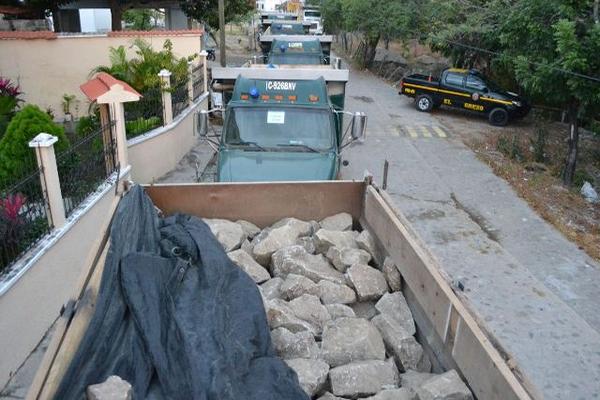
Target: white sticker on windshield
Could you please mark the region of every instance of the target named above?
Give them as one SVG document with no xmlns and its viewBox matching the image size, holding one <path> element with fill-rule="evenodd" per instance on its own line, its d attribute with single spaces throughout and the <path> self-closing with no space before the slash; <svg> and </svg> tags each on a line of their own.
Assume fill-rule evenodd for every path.
<svg viewBox="0 0 600 400">
<path fill-rule="evenodd" d="M 268 111 L 267 118 L 267 123 L 270 124 L 284 124 L 285 122 L 285 112 L 283 111 Z"/>
</svg>

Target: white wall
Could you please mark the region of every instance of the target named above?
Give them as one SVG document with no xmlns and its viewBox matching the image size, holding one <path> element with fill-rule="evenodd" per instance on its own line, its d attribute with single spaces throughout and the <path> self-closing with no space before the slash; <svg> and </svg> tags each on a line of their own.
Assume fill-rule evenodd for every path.
<svg viewBox="0 0 600 400">
<path fill-rule="evenodd" d="M 80 9 L 79 12 L 80 17 L 81 31 L 85 33 L 97 32 L 101 33 L 111 31 L 111 14 L 110 9 Z"/>
</svg>

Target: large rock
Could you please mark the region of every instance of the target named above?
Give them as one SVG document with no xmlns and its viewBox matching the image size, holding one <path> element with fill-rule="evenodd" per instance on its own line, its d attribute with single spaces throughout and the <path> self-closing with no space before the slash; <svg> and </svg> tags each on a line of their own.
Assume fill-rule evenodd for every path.
<svg viewBox="0 0 600 400">
<path fill-rule="evenodd" d="M 396 292 L 401 290 L 401 286 L 402 280 L 401 275 L 394 261 L 390 257 L 386 257 L 383 263 L 382 271 L 387 282 L 389 287 L 390 287 L 391 291 Z"/>
<path fill-rule="evenodd" d="M 283 282 L 283 278 L 275 277 L 263 283 L 260 287 L 261 292 L 264 298 L 268 300 L 276 299 L 281 297 L 280 289 Z"/>
<path fill-rule="evenodd" d="M 359 248 L 364 250 L 368 252 L 372 257 L 374 261 L 377 265 L 381 265 L 382 259 L 380 252 L 378 250 L 377 246 L 373 237 L 368 230 L 365 229 L 357 236 L 355 241 L 358 247 Z"/>
<path fill-rule="evenodd" d="M 400 388 L 396 389 L 389 389 L 381 391 L 375 395 L 362 400 L 416 400 L 416 395 L 409 390 L 405 388 Z"/>
<path fill-rule="evenodd" d="M 329 304 L 325 306 L 330 314 L 331 318 L 334 319 L 345 317 L 349 317 L 353 318 L 357 316 L 354 313 L 353 309 L 348 306 L 341 304 Z"/>
<path fill-rule="evenodd" d="M 258 284 L 262 283 L 270 279 L 271 277 L 268 271 L 254 260 L 250 255 L 243 250 L 239 249 L 232 252 L 228 253 L 229 258 L 253 279 Z"/>
<path fill-rule="evenodd" d="M 346 285 L 342 285 L 331 282 L 330 281 L 322 280 L 317 285 L 320 298 L 323 304 L 350 304 L 356 302 L 356 295 L 354 291 Z"/>
<path fill-rule="evenodd" d="M 298 376 L 299 382 L 302 388 L 311 398 L 324 390 L 329 370 L 329 366 L 321 360 L 307 359 L 298 358 L 298 359 L 286 360 L 286 363 L 295 371 Z"/>
<path fill-rule="evenodd" d="M 331 369 L 329 375 L 333 394 L 340 396 L 355 397 L 371 395 L 376 393 L 385 388 L 397 387 L 399 379 L 399 374 L 393 362 L 387 361 L 371 360 L 354 362 Z"/>
<path fill-rule="evenodd" d="M 288 274 L 286 278 L 282 284 L 280 288 L 281 297 L 285 300 L 292 300 L 305 294 L 309 294 L 317 296 L 321 295 L 320 294 L 320 290 L 318 286 L 311 280 L 301 275 L 292 274 Z"/>
<path fill-rule="evenodd" d="M 375 307 L 379 313 L 388 315 L 395 321 L 411 336 L 415 334 L 416 332 L 414 321 L 411 311 L 402 293 L 400 292 L 393 293 L 385 293 L 375 305 Z"/>
<path fill-rule="evenodd" d="M 322 396 L 317 399 L 318 400 L 346 400 L 346 399 L 336 396 L 329 392 L 325 392 Z"/>
<path fill-rule="evenodd" d="M 330 247 L 347 248 L 358 248 L 356 241 L 357 233 L 353 231 L 336 231 L 321 229 L 314 234 L 316 249 L 317 253 L 326 254 Z"/>
<path fill-rule="evenodd" d="M 271 331 L 272 343 L 279 357 L 286 359 L 294 359 L 299 358 L 314 359 L 318 358 L 320 352 L 314 337 L 310 332 L 306 331 L 295 333 L 291 332 L 285 328 L 281 327 Z"/>
<path fill-rule="evenodd" d="M 349 363 L 353 361 L 370 360 L 383 360 L 385 357 L 385 347 L 380 333 L 368 320 L 356 318 L 339 318 L 329 322 L 325 327 L 323 332 L 321 349 L 323 358 L 329 365 L 333 367 Z"/>
<path fill-rule="evenodd" d="M 381 334 L 387 350 L 389 354 L 393 355 L 400 368 L 405 371 L 409 369 L 420 370 L 421 366 L 421 361 L 424 356 L 422 347 L 413 336 L 403 329 L 392 317 L 387 314 L 380 314 L 373 318 L 371 321 L 377 328 Z"/>
<path fill-rule="evenodd" d="M 322 280 L 327 280 L 341 284 L 345 284 L 345 278 L 340 272 L 333 268 L 325 258 L 321 255 L 313 255 L 308 253 L 302 246 L 294 245 L 277 250 L 273 255 L 272 260 L 272 271 L 274 276 L 286 277 L 289 274 L 295 274 L 304 276 L 316 283 Z"/>
<path fill-rule="evenodd" d="M 260 264 L 265 266 L 269 264 L 272 255 L 278 250 L 284 247 L 294 245 L 299 237 L 309 235 L 311 231 L 311 225 L 307 222 L 301 221 L 294 218 L 289 218 L 278 222 L 270 228 L 264 230 L 254 238 L 253 256 Z"/>
<path fill-rule="evenodd" d="M 400 375 L 400 386 L 407 389 L 416 396 L 416 390 L 421 386 L 427 381 L 437 375 L 429 373 L 421 372 L 409 369 L 404 373 Z"/>
<path fill-rule="evenodd" d="M 347 269 L 347 276 L 349 281 L 355 290 L 359 301 L 376 300 L 386 293 L 388 292 L 388 286 L 384 276 L 380 271 L 367 265 L 360 264 L 356 264 Z"/>
<path fill-rule="evenodd" d="M 243 220 L 239 220 L 235 223 L 239 224 L 249 240 L 251 240 L 257 235 L 261 232 L 261 229 L 252 223 L 248 221 Z"/>
<path fill-rule="evenodd" d="M 296 244 L 301 246 L 304 247 L 307 252 L 311 254 L 315 254 L 316 250 L 314 239 L 312 236 L 308 236 L 304 237 L 301 237 L 297 239 Z"/>
<path fill-rule="evenodd" d="M 315 335 L 317 329 L 306 321 L 295 316 L 294 311 L 293 311 L 286 302 L 280 299 L 274 299 L 266 301 L 266 312 L 269 325 L 271 329 L 275 329 L 281 327 L 285 328 L 293 333 L 297 333 L 303 331 L 307 331 Z"/>
<path fill-rule="evenodd" d="M 590 182 L 585 181 L 582 187 L 581 188 L 580 192 L 586 201 L 593 204 L 600 203 L 600 198 L 598 194 L 591 184 L 590 183 Z"/>
<path fill-rule="evenodd" d="M 461 379 L 455 370 L 451 370 L 443 374 L 438 375 L 426 381 L 422 386 L 417 389 L 417 393 L 419 400 L 473 400 L 473 396 L 468 388 Z"/>
<path fill-rule="evenodd" d="M 321 303 L 318 297 L 308 294 L 303 295 L 294 299 L 288 303 L 290 309 L 294 312 L 295 316 L 307 322 L 312 326 L 316 328 L 316 334 L 319 335 L 322 331 L 325 325 L 331 318 L 331 317 L 325 306 Z"/>
<path fill-rule="evenodd" d="M 226 252 L 230 252 L 239 248 L 244 240 L 246 239 L 246 235 L 239 224 L 223 219 L 204 219 L 204 221 L 221 244 Z"/>
<path fill-rule="evenodd" d="M 103 382 L 98 384 L 87 386 L 87 400 L 132 400 L 132 386 L 126 381 L 115 375 L 111 375 Z"/>
<path fill-rule="evenodd" d="M 367 252 L 363 250 L 354 248 L 346 248 L 330 247 L 325 255 L 331 262 L 338 271 L 345 272 L 351 265 L 358 264 L 367 264 L 371 259 L 371 255 Z"/>
<path fill-rule="evenodd" d="M 377 311 L 375 308 L 375 303 L 370 301 L 365 302 L 360 302 L 351 304 L 350 306 L 358 318 L 370 319 L 377 315 Z"/>
<path fill-rule="evenodd" d="M 352 217 L 349 213 L 340 213 L 335 215 L 327 217 L 320 222 L 320 227 L 323 229 L 335 231 L 344 231 L 351 230 L 353 222 Z"/>
</svg>

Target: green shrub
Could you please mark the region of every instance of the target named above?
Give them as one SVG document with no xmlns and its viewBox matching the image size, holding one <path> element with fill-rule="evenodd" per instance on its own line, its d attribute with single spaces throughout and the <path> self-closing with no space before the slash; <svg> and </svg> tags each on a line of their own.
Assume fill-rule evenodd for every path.
<svg viewBox="0 0 600 400">
<path fill-rule="evenodd" d="M 133 121 L 126 121 L 126 134 L 128 138 L 134 137 L 142 134 L 161 125 L 161 120 L 159 117 L 155 117 L 145 118 L 141 117 Z"/>
<path fill-rule="evenodd" d="M 64 132 L 63 128 L 53 122 L 48 114 L 34 105 L 27 105 L 14 116 L 6 129 L 6 133 L 0 141 L 0 182 L 15 182 L 27 168 L 31 166 L 31 159 L 35 160 L 33 153 L 34 149 L 29 148 L 28 143 L 36 136 L 40 133 L 44 132 L 58 137 L 58 141 L 54 146 L 56 153 L 63 151 L 69 146 L 69 142 Z"/>
</svg>

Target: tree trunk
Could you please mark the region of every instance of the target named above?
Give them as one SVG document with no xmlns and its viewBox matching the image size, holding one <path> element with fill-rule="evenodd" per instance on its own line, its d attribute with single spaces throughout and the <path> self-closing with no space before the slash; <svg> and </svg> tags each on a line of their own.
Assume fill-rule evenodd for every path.
<svg viewBox="0 0 600 400">
<path fill-rule="evenodd" d="M 377 46 L 381 37 L 378 33 L 375 37 L 366 37 L 365 42 L 364 57 L 363 62 L 365 68 L 370 68 L 372 65 L 375 58 Z"/>
<path fill-rule="evenodd" d="M 599 11 L 600 5 L 600 0 L 595 0 L 594 3 L 593 10 L 594 20 L 596 24 L 600 23 Z"/>
<path fill-rule="evenodd" d="M 122 16 L 122 9 L 119 0 L 110 0 L 111 22 L 111 27 L 112 31 L 122 31 L 122 22 L 121 24 Z"/>
<path fill-rule="evenodd" d="M 572 186 L 576 169 L 577 158 L 578 154 L 578 142 L 579 136 L 578 127 L 579 129 L 578 123 L 579 103 L 576 99 L 572 99 L 569 105 L 568 111 L 570 134 L 568 142 L 568 154 L 567 154 L 565 166 L 563 174 L 563 184 L 568 187 Z"/>
</svg>

